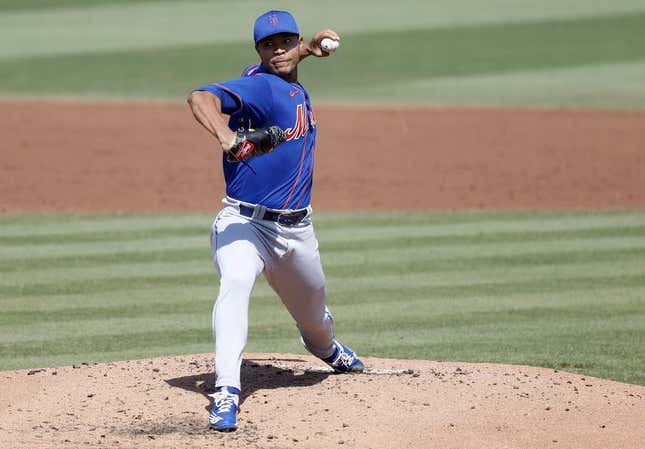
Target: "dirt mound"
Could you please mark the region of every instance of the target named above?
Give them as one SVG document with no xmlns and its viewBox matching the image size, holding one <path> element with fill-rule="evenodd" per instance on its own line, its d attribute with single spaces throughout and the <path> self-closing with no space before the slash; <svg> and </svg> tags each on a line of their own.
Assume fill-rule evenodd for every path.
<svg viewBox="0 0 645 449">
<path fill-rule="evenodd" d="M 403 210 L 452 209 L 576 209 L 645 207 L 645 151 L 645 111 L 607 111 L 399 108 L 380 109 L 319 107 L 317 111 L 320 133 L 317 151 L 312 205 L 318 210 L 393 209 Z M 0 212 L 48 211 L 101 212 L 213 211 L 219 209 L 224 190 L 220 151 L 213 138 L 195 122 L 186 105 L 34 103 L 0 103 L 0 128 L 2 155 L 0 162 Z"/>
<path fill-rule="evenodd" d="M 239 430 L 232 434 L 222 434 L 208 430 L 206 425 L 214 379 L 211 354 L 195 355 L 0 373 L 0 449 L 9 448 L 189 448 L 220 447 L 268 448 L 461 448 L 585 448 L 641 448 L 645 437 L 645 388 L 546 369 L 518 366 L 365 358 L 369 373 L 357 375 L 333 375 L 315 357 L 297 355 L 247 354 L 242 368 L 243 394 Z"/>
</svg>

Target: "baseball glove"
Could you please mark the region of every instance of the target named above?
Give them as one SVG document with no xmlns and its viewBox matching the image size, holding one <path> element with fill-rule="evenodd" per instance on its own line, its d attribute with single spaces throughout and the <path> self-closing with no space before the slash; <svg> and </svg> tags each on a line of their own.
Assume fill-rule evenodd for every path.
<svg viewBox="0 0 645 449">
<path fill-rule="evenodd" d="M 286 137 L 284 132 L 279 126 L 270 126 L 272 127 L 258 129 L 238 130 L 232 146 L 228 153 L 228 160 L 231 162 L 238 162 L 243 161 L 253 156 L 259 156 L 271 152 L 278 146 L 286 141 Z"/>
</svg>

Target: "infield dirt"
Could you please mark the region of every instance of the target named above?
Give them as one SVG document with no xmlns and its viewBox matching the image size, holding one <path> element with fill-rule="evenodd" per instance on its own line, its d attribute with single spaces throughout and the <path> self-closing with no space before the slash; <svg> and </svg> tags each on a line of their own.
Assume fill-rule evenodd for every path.
<svg viewBox="0 0 645 449">
<path fill-rule="evenodd" d="M 319 132 L 312 204 L 318 210 L 541 209 L 645 208 L 645 111 L 606 111 L 396 108 L 392 109 L 330 108 L 317 108 Z M 0 103 L 2 159 L 0 163 L 0 212 L 47 211 L 55 212 L 96 211 L 105 212 L 216 211 L 224 190 L 219 148 L 212 137 L 195 122 L 186 105 L 109 104 L 103 105 L 61 103 L 46 104 L 34 103 Z"/>
<path fill-rule="evenodd" d="M 342 376 L 321 372 L 318 360 L 302 355 L 247 354 L 242 371 L 244 391 L 238 432 L 218 435 L 205 429 L 213 380 L 212 355 L 198 355 L 42 369 L 0 372 L 0 448 L 191 448 L 214 447 L 281 448 L 480 448 L 581 448 L 642 448 L 645 440 L 645 387 L 538 368 L 434 361 L 365 359 L 370 369 L 397 370 L 401 373 Z M 361 109 L 348 107 L 318 109 L 320 131 L 313 203 L 319 210 L 544 209 L 645 208 L 645 111 L 619 112 L 554 110 Z M 193 120 L 186 106 L 172 105 L 142 105 L 41 104 L 0 103 L 2 159 L 0 163 L 0 212 L 110 212 L 217 211 L 223 190 L 219 150 L 210 137 Z"/>
</svg>

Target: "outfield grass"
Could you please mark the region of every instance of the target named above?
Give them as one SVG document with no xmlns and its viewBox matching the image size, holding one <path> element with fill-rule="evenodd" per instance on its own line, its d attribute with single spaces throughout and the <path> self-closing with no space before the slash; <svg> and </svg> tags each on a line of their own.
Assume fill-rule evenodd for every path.
<svg viewBox="0 0 645 449">
<path fill-rule="evenodd" d="M 337 334 L 366 356 L 511 363 L 544 366 L 645 385 L 645 211 L 615 212 L 540 212 L 524 213 L 504 212 L 316 214 L 316 223 L 329 290 L 329 301 L 337 320 Z M 218 283 L 210 258 L 209 235 L 211 216 L 199 215 L 48 216 L 2 216 L 0 222 L 0 369 L 10 369 L 211 351 L 210 314 Z M 302 352 L 292 320 L 263 279 L 253 292 L 248 351 Z"/>
<path fill-rule="evenodd" d="M 546 366 L 645 385 L 645 211 L 584 213 L 514 213 L 510 212 L 318 214 L 317 227 L 338 334 L 364 355 L 513 363 Z M 342 48 L 326 61 L 306 60 L 299 74 L 317 102 L 517 105 L 645 108 L 645 4 L 640 0 L 544 0 L 436 0 L 295 2 L 278 0 L 272 6 L 293 10 L 305 35 L 329 26 L 343 34 Z M 210 312 L 218 288 L 208 243 L 210 215 L 43 216 L 0 216 L 0 369 L 8 369 L 211 351 Z M 237 76 L 241 68 L 257 59 L 250 42 L 252 20 L 267 8 L 266 2 L 222 0 L 0 0 L 0 98 L 63 97 L 75 99 L 183 101 L 190 89 L 203 83 Z M 250 351 L 302 352 L 291 319 L 263 280 L 257 286 L 251 308 Z"/>
<path fill-rule="evenodd" d="M 419 0 L 381 1 L 363 1 L 326 3 L 281 1 L 275 6 L 293 9 L 305 35 L 325 27 L 337 28 L 344 38 L 340 50 L 327 60 L 304 62 L 300 76 L 318 102 L 516 105 L 645 108 L 645 4 L 638 0 L 619 0 L 611 3 L 583 0 L 532 2 L 525 0 L 472 0 L 427 2 Z M 253 19 L 267 7 L 263 1 L 185 1 L 68 0 L 63 2 L 0 0 L 0 91 L 0 97 L 55 97 L 183 101 L 188 90 L 205 83 L 238 76 L 242 68 L 257 59 L 250 40 Z"/>
</svg>

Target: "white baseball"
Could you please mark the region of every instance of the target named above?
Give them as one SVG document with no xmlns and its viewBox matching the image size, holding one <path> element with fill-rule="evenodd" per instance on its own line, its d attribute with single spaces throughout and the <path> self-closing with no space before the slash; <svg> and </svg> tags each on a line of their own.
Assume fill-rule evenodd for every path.
<svg viewBox="0 0 645 449">
<path fill-rule="evenodd" d="M 325 38 L 321 40 L 320 45 L 323 50 L 329 53 L 334 52 L 338 47 L 339 46 L 339 42 L 335 40 L 329 38 Z"/>
</svg>

